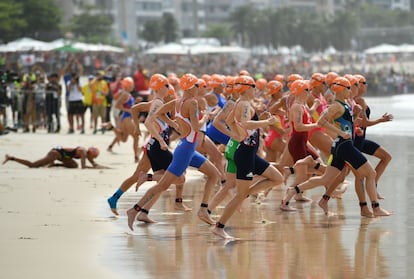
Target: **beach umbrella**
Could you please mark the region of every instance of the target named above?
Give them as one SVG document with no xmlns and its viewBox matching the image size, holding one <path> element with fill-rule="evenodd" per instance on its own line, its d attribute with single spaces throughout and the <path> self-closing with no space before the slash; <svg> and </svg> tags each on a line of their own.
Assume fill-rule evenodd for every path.
<svg viewBox="0 0 414 279">
<path fill-rule="evenodd" d="M 53 49 L 55 51 L 65 52 L 74 53 L 81 52 L 82 50 L 73 46 L 74 45 L 68 44 L 66 45 L 64 45 L 60 47 Z"/>
</svg>

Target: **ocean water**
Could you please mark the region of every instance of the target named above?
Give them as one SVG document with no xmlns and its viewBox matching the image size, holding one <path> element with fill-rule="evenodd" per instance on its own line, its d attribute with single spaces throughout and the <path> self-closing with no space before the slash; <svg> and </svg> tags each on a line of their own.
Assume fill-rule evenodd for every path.
<svg viewBox="0 0 414 279">
<path fill-rule="evenodd" d="M 367 97 L 366 100 L 371 109 L 371 119 L 380 118 L 382 114 L 386 112 L 391 113 L 395 116 L 392 122 L 383 123 L 370 127 L 369 128 L 369 134 L 384 135 L 384 134 L 402 136 L 414 136 L 414 94 L 408 94 L 404 95 L 397 95 L 389 97 Z"/>
<path fill-rule="evenodd" d="M 194 211 L 185 213 L 173 210 L 175 189 L 165 192 L 151 211 L 151 216 L 160 223 L 148 225 L 136 222 L 133 233 L 124 234 L 127 230 L 126 218 L 122 216 L 114 221 L 114 233 L 106 237 L 108 252 L 103 264 L 124 278 L 276 278 L 284 279 L 309 278 L 411 278 L 414 271 L 414 202 L 413 182 L 414 178 L 414 124 L 414 94 L 377 98 L 366 98 L 372 112 L 372 119 L 379 117 L 386 112 L 394 114 L 394 120 L 368 128 L 367 138 L 377 142 L 391 154 L 393 159 L 378 183 L 378 188 L 386 199 L 380 201 L 382 207 L 394 213 L 391 217 L 365 218 L 360 216 L 360 210 L 354 188 L 354 178 L 351 173 L 347 178 L 348 189 L 341 199 L 330 199 L 329 209 L 336 214 L 327 218 L 317 204 L 323 192 L 323 186 L 310 190 L 306 193 L 314 202 L 306 203 L 291 202 L 299 211 L 292 213 L 280 212 L 279 205 L 285 191 L 285 186 L 275 188 L 264 200 L 258 201 L 251 197 L 244 202 L 240 212 L 236 212 L 228 223 L 226 230 L 241 239 L 236 241 L 224 241 L 212 234 L 211 228 L 197 218 L 196 212 L 200 204 L 204 180 L 193 170 L 188 171 L 184 191 L 184 200 Z M 143 194 L 129 192 L 119 202 L 122 213 Z M 224 203 L 211 215 L 216 219 L 222 212 Z M 367 156 L 375 168 L 378 158 Z M 293 181 L 290 177 L 287 184 Z"/>
</svg>

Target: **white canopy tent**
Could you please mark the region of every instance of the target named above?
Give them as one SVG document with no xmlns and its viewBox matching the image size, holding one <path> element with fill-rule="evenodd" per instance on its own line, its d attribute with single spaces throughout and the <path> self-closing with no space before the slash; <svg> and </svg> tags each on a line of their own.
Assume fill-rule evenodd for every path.
<svg viewBox="0 0 414 279">
<path fill-rule="evenodd" d="M 181 44 L 174 43 L 170 43 L 165 45 L 155 47 L 147 50 L 145 54 L 170 55 L 187 55 L 191 54 L 191 55 L 214 54 L 249 54 L 250 50 L 236 46 L 221 46 L 207 45 L 199 44 L 190 46 Z"/>
<path fill-rule="evenodd" d="M 50 49 L 49 43 L 29 38 L 24 37 L 0 46 L 0 51 L 2 52 L 6 52 L 37 51 L 49 51 Z"/>
<path fill-rule="evenodd" d="M 181 44 L 173 43 L 163 45 L 154 47 L 145 51 L 145 54 L 150 54 L 169 55 L 186 55 L 189 53 L 190 47 Z"/>
<path fill-rule="evenodd" d="M 410 44 L 403 44 L 399 46 L 400 51 L 404 53 L 414 53 L 414 45 Z"/>
<path fill-rule="evenodd" d="M 384 44 L 380 44 L 380 45 L 370 48 L 367 49 L 363 52 L 366 54 L 386 54 L 405 53 L 414 53 L 414 45 L 406 44 L 398 45 Z"/>
<path fill-rule="evenodd" d="M 124 52 L 125 49 L 109 45 L 99 44 L 90 44 L 78 42 L 74 42 L 70 43 L 62 39 L 58 39 L 51 42 L 45 42 L 36 40 L 29 38 L 22 38 L 11 42 L 7 43 L 9 44 L 0 45 L 0 52 L 21 52 L 34 51 L 45 52 L 53 50 L 64 46 L 70 44 L 74 47 L 79 49 L 83 51 L 95 51 L 120 52 L 118 53 Z"/>
<path fill-rule="evenodd" d="M 389 44 L 381 44 L 367 49 L 363 52 L 366 54 L 381 54 L 394 53 L 398 52 L 399 49 L 398 46 Z"/>
</svg>

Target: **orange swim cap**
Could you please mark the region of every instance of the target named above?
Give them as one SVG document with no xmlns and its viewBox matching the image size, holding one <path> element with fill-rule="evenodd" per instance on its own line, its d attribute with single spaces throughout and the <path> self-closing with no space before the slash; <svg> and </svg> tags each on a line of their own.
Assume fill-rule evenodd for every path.
<svg viewBox="0 0 414 279">
<path fill-rule="evenodd" d="M 185 91 L 190 89 L 198 82 L 198 78 L 194 75 L 190 73 L 186 73 L 181 77 L 179 81 L 179 86 L 180 84 L 181 89 Z"/>
<path fill-rule="evenodd" d="M 209 89 L 210 88 L 216 88 L 220 86 L 224 86 L 225 82 L 225 77 L 222 75 L 217 74 L 213 74 L 208 82 Z"/>
<path fill-rule="evenodd" d="M 263 90 L 266 86 L 267 82 L 267 80 L 263 78 L 258 79 L 256 81 L 256 85 L 259 90 Z"/>
<path fill-rule="evenodd" d="M 129 91 L 129 92 L 132 91 L 132 90 L 134 86 L 134 82 L 132 78 L 130 77 L 125 77 L 125 78 L 121 80 L 121 85 L 123 89 Z"/>
<path fill-rule="evenodd" d="M 277 81 L 278 81 L 283 85 L 285 81 L 285 76 L 281 74 L 276 74 L 273 79 Z"/>
<path fill-rule="evenodd" d="M 328 86 L 330 86 L 333 82 L 339 75 L 335 72 L 328 72 L 325 77 L 325 80 Z"/>
<path fill-rule="evenodd" d="M 237 79 L 233 76 L 226 76 L 225 79 L 225 85 L 224 90 L 223 92 L 228 95 L 234 93 L 234 89 L 235 79 Z"/>
<path fill-rule="evenodd" d="M 201 77 L 207 84 L 211 78 L 212 77 L 208 74 L 203 74 Z"/>
<path fill-rule="evenodd" d="M 152 75 L 149 82 L 149 87 L 154 90 L 157 91 L 169 84 L 167 77 L 163 76 L 165 75 L 159 74 L 158 73 L 153 75 Z"/>
<path fill-rule="evenodd" d="M 357 74 L 353 75 L 358 79 L 359 88 L 363 88 L 362 87 L 367 85 L 366 79 L 363 75 Z"/>
<path fill-rule="evenodd" d="M 256 85 L 254 80 L 252 77 L 244 75 L 236 77 L 235 81 L 234 90 L 237 93 L 242 93 L 246 91 L 247 89 L 252 88 L 256 88 Z"/>
<path fill-rule="evenodd" d="M 324 75 L 320 73 L 313 73 L 311 77 L 309 85 L 310 87 L 310 89 L 312 89 L 316 87 L 325 83 L 325 75 Z"/>
<path fill-rule="evenodd" d="M 250 73 L 246 70 L 242 70 L 239 72 L 239 76 L 250 76 Z"/>
<path fill-rule="evenodd" d="M 276 80 L 273 80 L 268 83 L 267 82 L 266 89 L 268 94 L 272 95 L 280 92 L 283 88 L 283 87 L 282 83 Z"/>
<path fill-rule="evenodd" d="M 351 84 L 348 79 L 347 79 L 343 77 L 337 77 L 330 86 L 331 91 L 335 93 L 337 93 L 341 92 L 346 89 L 349 90 L 351 89 Z"/>
<path fill-rule="evenodd" d="M 205 80 L 200 78 L 197 83 L 199 88 L 205 88 L 205 89 L 207 88 L 207 84 Z"/>
<path fill-rule="evenodd" d="M 356 76 L 349 74 L 347 74 L 343 76 L 347 79 L 348 79 L 351 85 L 351 86 L 356 85 L 358 85 L 358 81 L 357 77 L 354 77 Z"/>
<path fill-rule="evenodd" d="M 290 87 L 290 94 L 292 94 L 294 96 L 298 96 L 305 92 L 308 92 L 309 90 L 309 82 L 305 80 L 301 79 L 300 79 L 293 81 L 293 82 Z"/>
<path fill-rule="evenodd" d="M 292 74 L 288 76 L 287 81 L 287 85 L 289 88 L 289 90 L 291 86 L 294 81 L 299 80 L 303 80 L 303 77 L 301 75 L 297 74 Z"/>
</svg>

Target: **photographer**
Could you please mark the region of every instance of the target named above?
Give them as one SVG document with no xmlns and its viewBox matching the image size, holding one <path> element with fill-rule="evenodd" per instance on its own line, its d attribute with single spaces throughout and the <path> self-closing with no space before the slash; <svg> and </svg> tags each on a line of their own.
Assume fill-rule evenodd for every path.
<svg viewBox="0 0 414 279">
<path fill-rule="evenodd" d="M 10 131 L 17 132 L 17 124 L 18 120 L 21 120 L 21 114 L 17 115 L 18 109 L 21 113 L 21 106 L 18 106 L 20 103 L 19 93 L 21 85 L 21 80 L 18 74 L 14 72 L 0 70 L 0 134 L 6 134 Z M 11 116 L 14 126 L 15 127 L 7 127 L 7 107 L 11 105 Z"/>
<path fill-rule="evenodd" d="M 68 83 L 68 110 L 69 134 L 74 134 L 74 116 L 79 116 L 81 120 L 81 133 L 84 134 L 84 112 L 83 97 L 79 81 L 79 77 L 75 74 L 72 74 L 69 82 Z"/>
<path fill-rule="evenodd" d="M 7 106 L 11 103 L 7 95 L 7 78 L 6 78 L 3 73 L 0 78 L 0 127 L 0 132 L 2 135 L 7 124 L 7 117 L 6 110 Z"/>
<path fill-rule="evenodd" d="M 106 82 L 109 90 L 107 95 L 106 96 L 106 107 L 105 122 L 110 122 L 111 120 L 111 110 L 115 110 L 114 101 L 114 93 L 110 85 L 112 83 L 116 81 L 116 76 L 120 73 L 120 69 L 119 65 L 115 64 L 110 64 L 104 71 L 104 78 L 103 78 Z"/>
<path fill-rule="evenodd" d="M 58 133 L 60 130 L 60 101 L 62 92 L 62 88 L 60 84 L 58 79 L 59 77 L 57 73 L 53 73 L 48 76 L 48 82 L 46 85 L 46 107 L 47 125 L 48 133 L 53 133 L 51 132 Z M 56 129 L 54 129 L 53 116 L 55 116 L 56 124 Z"/>
<path fill-rule="evenodd" d="M 36 114 L 37 116 L 35 95 L 36 91 L 36 79 L 30 76 L 26 76 L 24 82 L 22 89 L 23 97 L 23 114 L 24 128 L 23 132 L 26 133 L 30 131 L 30 123 L 32 127 L 32 132 L 35 133 L 36 131 Z"/>
</svg>

